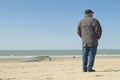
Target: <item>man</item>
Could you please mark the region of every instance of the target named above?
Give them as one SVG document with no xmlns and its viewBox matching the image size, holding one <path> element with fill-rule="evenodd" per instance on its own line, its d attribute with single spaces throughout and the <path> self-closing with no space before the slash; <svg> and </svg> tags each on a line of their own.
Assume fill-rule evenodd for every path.
<svg viewBox="0 0 120 80">
<path fill-rule="evenodd" d="M 100 24 L 98 20 L 94 18 L 93 19 L 93 14 L 94 12 L 92 10 L 88 9 L 89 10 L 85 10 L 85 16 L 80 22 L 78 26 L 77 32 L 78 34 L 82 39 L 82 48 L 83 46 L 82 51 L 82 56 L 83 68 L 83 72 L 95 72 L 94 68 L 93 70 L 95 56 L 97 51 L 98 41 L 101 37 L 102 31 L 101 25 Z"/>
</svg>

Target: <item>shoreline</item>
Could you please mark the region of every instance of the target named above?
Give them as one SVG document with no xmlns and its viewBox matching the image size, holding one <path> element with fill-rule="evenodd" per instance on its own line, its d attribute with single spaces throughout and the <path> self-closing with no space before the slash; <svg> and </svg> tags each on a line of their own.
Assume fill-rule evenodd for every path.
<svg viewBox="0 0 120 80">
<path fill-rule="evenodd" d="M 49 61 L 51 61 L 60 60 L 58 61 L 63 60 L 76 60 L 81 59 L 81 56 L 59 56 L 55 57 L 45 56 L 39 56 L 35 57 L 23 58 L 0 58 L 0 62 L 42 62 L 46 61 L 44 62 Z M 94 58 L 99 59 L 109 59 L 113 58 L 120 59 L 120 56 L 97 56 Z"/>
</svg>

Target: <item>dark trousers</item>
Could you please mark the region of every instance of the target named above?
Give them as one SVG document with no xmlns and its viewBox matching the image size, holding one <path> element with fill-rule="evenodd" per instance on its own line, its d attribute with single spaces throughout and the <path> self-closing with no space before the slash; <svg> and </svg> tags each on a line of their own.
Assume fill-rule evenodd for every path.
<svg viewBox="0 0 120 80">
<path fill-rule="evenodd" d="M 97 47 L 83 47 L 82 52 L 82 58 L 83 66 L 83 70 L 92 70 L 92 69 L 94 65 L 95 56 L 97 51 Z"/>
</svg>

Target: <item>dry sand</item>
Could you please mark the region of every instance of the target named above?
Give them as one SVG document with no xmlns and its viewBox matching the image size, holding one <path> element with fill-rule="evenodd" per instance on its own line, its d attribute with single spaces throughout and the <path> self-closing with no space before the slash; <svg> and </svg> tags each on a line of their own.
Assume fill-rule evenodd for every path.
<svg viewBox="0 0 120 80">
<path fill-rule="evenodd" d="M 96 58 L 94 69 L 97 71 L 95 72 L 82 72 L 82 67 L 81 58 L 79 57 L 74 58 L 70 57 L 65 57 L 61 58 L 55 58 L 51 60 L 53 61 L 45 60 L 37 62 L 24 62 L 17 60 L 0 60 L 0 80 L 120 80 L 120 57 L 96 57 Z"/>
</svg>

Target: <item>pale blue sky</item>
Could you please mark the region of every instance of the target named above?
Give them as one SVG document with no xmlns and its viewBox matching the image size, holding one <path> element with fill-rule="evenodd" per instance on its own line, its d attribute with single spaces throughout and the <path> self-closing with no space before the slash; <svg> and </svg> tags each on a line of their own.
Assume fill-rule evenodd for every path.
<svg viewBox="0 0 120 80">
<path fill-rule="evenodd" d="M 120 9 L 119 11 L 120 4 L 120 0 L 108 0 L 110 1 L 104 0 L 90 0 L 92 1 L 84 0 L 0 0 L 0 50 L 54 50 L 59 49 L 57 50 L 66 49 L 81 49 L 81 40 L 77 34 L 76 32 L 78 23 L 84 16 L 84 10 L 89 9 L 91 9 L 95 12 L 94 17 L 98 19 L 100 22 L 103 30 L 103 34 L 101 39 L 99 42 L 99 49 L 120 49 L 120 36 L 119 38 L 120 32 L 120 24 L 119 26 L 120 20 Z"/>
</svg>

